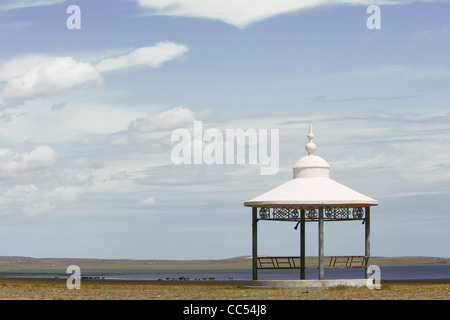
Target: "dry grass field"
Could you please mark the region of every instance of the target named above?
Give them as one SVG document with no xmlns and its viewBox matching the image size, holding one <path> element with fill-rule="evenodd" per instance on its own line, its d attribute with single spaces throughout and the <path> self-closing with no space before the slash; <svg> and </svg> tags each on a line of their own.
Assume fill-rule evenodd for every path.
<svg viewBox="0 0 450 320">
<path fill-rule="evenodd" d="M 8 279 L 2 278 L 0 282 L 0 299 L 7 300 L 450 300 L 450 280 L 387 281 L 382 283 L 382 289 L 354 288 L 313 289 L 306 290 L 282 289 L 251 289 L 243 288 L 249 283 L 236 281 L 184 282 L 132 281 L 83 280 L 80 289 L 69 290 L 64 279 Z"/>
</svg>

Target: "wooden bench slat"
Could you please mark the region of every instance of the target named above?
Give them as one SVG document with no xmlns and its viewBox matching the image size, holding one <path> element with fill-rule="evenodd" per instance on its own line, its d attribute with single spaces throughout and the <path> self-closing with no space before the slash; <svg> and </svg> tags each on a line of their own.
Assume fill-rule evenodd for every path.
<svg viewBox="0 0 450 320">
<path fill-rule="evenodd" d="M 363 268 L 367 267 L 367 262 L 368 264 L 369 257 L 363 256 L 331 256 L 330 259 L 329 268 L 333 268 L 338 266 L 335 265 L 342 266 L 344 263 L 343 267 L 350 268 Z"/>
<path fill-rule="evenodd" d="M 288 257 L 282 256 L 284 257 L 259 257 L 257 258 L 258 264 L 258 268 L 261 269 L 299 269 L 300 267 L 300 257 Z"/>
<path fill-rule="evenodd" d="M 283 257 L 257 257 L 257 269 L 301 269 L 301 261 L 300 257 L 291 256 L 293 257 L 281 256 Z M 352 268 L 363 268 L 367 267 L 368 263 L 369 257 L 363 256 L 331 256 L 328 268 L 335 268 L 339 267 Z"/>
</svg>

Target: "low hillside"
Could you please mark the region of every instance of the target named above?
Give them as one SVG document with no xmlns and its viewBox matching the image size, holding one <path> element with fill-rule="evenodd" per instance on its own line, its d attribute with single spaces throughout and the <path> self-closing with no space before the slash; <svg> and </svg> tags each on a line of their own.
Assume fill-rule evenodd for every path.
<svg viewBox="0 0 450 320">
<path fill-rule="evenodd" d="M 50 268 L 63 269 L 70 265 L 77 265 L 82 268 L 91 268 L 116 269 L 127 268 L 131 269 L 148 268 L 152 268 L 156 269 L 165 268 L 251 268 L 251 257 L 245 256 L 226 259 L 212 260 L 164 260 L 154 259 L 144 260 L 122 259 L 93 259 L 71 258 L 43 258 L 21 257 L 0 257 L 0 270 L 13 269 L 48 269 Z M 420 265 L 450 264 L 450 258 L 434 257 L 371 257 L 370 264 L 381 266 Z M 306 257 L 306 267 L 317 267 L 317 257 Z M 325 257 L 325 264 L 329 263 L 329 257 Z"/>
</svg>

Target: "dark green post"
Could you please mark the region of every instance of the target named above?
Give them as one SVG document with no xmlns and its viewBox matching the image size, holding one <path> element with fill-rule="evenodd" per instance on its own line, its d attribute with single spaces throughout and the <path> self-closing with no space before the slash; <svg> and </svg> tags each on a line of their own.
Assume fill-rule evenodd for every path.
<svg viewBox="0 0 450 320">
<path fill-rule="evenodd" d="M 365 262 L 366 268 L 365 267 L 366 280 L 370 275 L 367 274 L 368 268 L 367 269 L 370 256 L 370 207 L 368 206 L 366 207 L 365 208 L 365 254 L 365 258 L 366 260 Z"/>
<path fill-rule="evenodd" d="M 303 280 L 305 279 L 305 209 L 301 209 L 300 233 L 300 260 L 301 266 L 300 279 Z"/>
<path fill-rule="evenodd" d="M 258 223 L 257 214 L 257 207 L 253 207 L 252 210 L 252 278 L 253 280 L 257 280 L 257 221 Z"/>
</svg>

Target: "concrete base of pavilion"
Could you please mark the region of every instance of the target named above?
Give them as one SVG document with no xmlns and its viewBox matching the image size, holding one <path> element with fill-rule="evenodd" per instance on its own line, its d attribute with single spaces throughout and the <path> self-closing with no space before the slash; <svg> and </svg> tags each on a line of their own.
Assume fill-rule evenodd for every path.
<svg viewBox="0 0 450 320">
<path fill-rule="evenodd" d="M 324 289 L 336 287 L 365 287 L 369 284 L 373 284 L 373 279 L 330 279 L 328 280 L 254 280 L 250 282 L 250 285 L 245 287 L 250 289 L 269 289 L 273 288 L 294 289 Z"/>
</svg>

